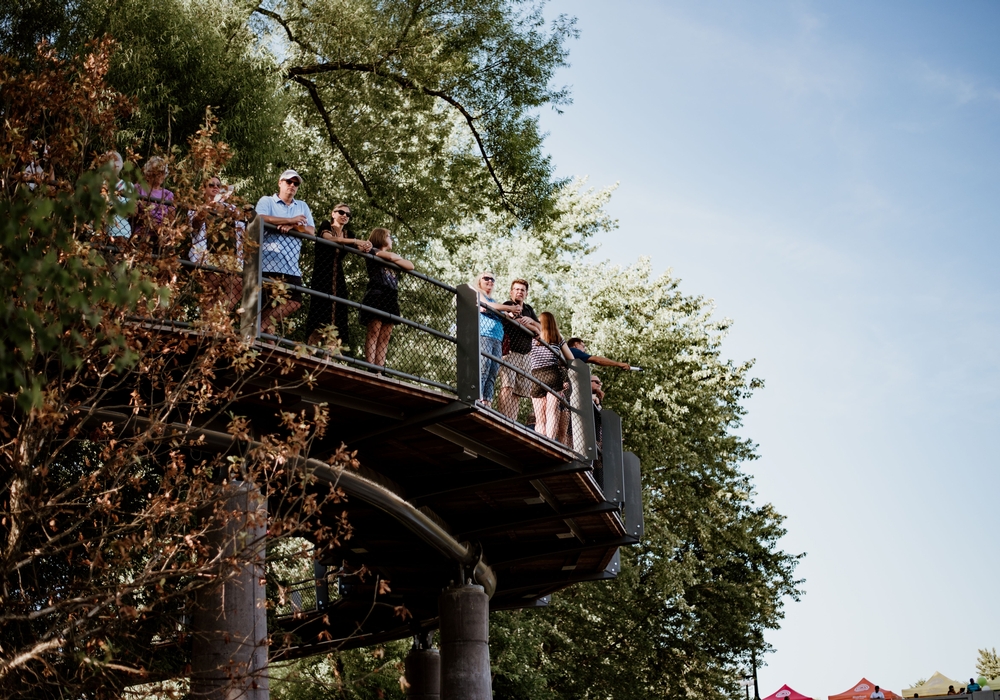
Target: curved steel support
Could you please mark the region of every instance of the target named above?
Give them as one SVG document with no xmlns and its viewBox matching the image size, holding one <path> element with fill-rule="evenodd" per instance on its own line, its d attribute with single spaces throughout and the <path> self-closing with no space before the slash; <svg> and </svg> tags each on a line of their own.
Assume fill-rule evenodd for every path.
<svg viewBox="0 0 1000 700">
<path fill-rule="evenodd" d="M 482 562 L 479 547 L 466 543 L 460 542 L 428 516 L 396 494 L 382 486 L 346 469 L 334 467 L 318 460 L 299 458 L 320 478 L 336 484 L 346 492 L 363 500 L 393 517 L 408 529 L 445 556 L 454 560 L 473 571 L 475 582 L 482 586 L 491 598 L 496 588 L 496 576 L 490 567 Z"/>
<path fill-rule="evenodd" d="M 346 492 L 378 508 L 396 520 L 444 556 L 457 562 L 472 572 L 475 582 L 482 586 L 490 598 L 496 590 L 496 576 L 492 569 L 482 561 L 480 548 L 476 545 L 458 541 L 446 530 L 414 506 L 390 490 L 351 471 L 336 467 L 315 459 L 296 457 L 287 460 L 297 466 L 304 467 L 323 480 L 337 484 Z M 194 437 L 203 436 L 206 443 L 219 447 L 229 447 L 238 444 L 252 448 L 260 447 L 261 443 L 255 441 L 239 440 L 226 433 L 179 424 L 169 423 L 162 426 L 165 430 L 174 430 Z M 119 423 L 150 423 L 147 419 L 101 409 L 91 410 L 88 420 Z"/>
</svg>

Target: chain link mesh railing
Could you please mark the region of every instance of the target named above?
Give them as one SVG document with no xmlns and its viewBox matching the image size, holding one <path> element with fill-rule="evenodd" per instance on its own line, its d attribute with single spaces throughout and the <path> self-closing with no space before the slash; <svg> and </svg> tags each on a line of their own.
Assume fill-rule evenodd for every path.
<svg viewBox="0 0 1000 700">
<path fill-rule="evenodd" d="M 457 394 L 568 447 L 588 461 L 597 457 L 589 368 L 562 349 L 545 343 L 517 320 L 516 316 L 481 308 L 501 322 L 507 342 L 479 337 L 480 314 L 473 310 L 464 317 L 469 328 L 461 331 L 460 303 L 477 304 L 471 289 L 464 303 L 458 289 L 354 247 L 293 230 L 284 232 L 258 218 L 247 226 L 233 207 L 215 211 L 190 211 L 165 201 L 140 198 L 139 212 L 131 221 L 131 237 L 108 235 L 109 247 L 121 250 L 145 246 L 155 257 L 175 256 L 181 262 L 169 307 L 158 309 L 149 320 L 181 326 L 239 322 L 245 337 L 289 348 L 303 348 L 317 356 L 406 381 L 412 381 Z M 462 370 L 462 337 L 466 338 L 468 363 L 478 365 Z"/>
<path fill-rule="evenodd" d="M 243 241 L 246 227 L 242 212 L 232 205 L 218 204 L 193 210 L 177 205 L 172 198 L 137 195 L 133 191 L 128 194 L 137 204 L 135 213 L 127 218 L 113 214 L 108 218 L 99 249 L 113 261 L 119 260 L 147 268 L 158 282 L 167 282 L 170 289 L 169 303 L 159 305 L 139 320 L 178 327 L 209 326 L 214 323 L 232 324 L 238 322 L 243 283 Z M 121 200 L 126 194 L 116 192 L 114 196 Z"/>
<path fill-rule="evenodd" d="M 573 360 L 565 346 L 550 345 L 535 333 L 518 322 L 517 314 L 492 311 L 484 305 L 479 312 L 488 314 L 502 323 L 504 336 L 497 354 L 497 343 L 483 337 L 481 349 L 482 401 L 509 419 L 517 422 L 592 459 L 596 451 L 589 368 L 584 363 Z M 526 348 L 528 352 L 517 352 Z"/>
<path fill-rule="evenodd" d="M 356 248 L 294 231 L 283 233 L 268 224 L 261 225 L 261 297 L 260 333 L 263 338 L 283 344 L 306 344 L 326 356 L 379 373 L 421 383 L 454 392 L 456 388 L 456 352 L 455 347 L 456 289 L 417 272 L 405 270 L 381 257 L 361 252 Z"/>
</svg>

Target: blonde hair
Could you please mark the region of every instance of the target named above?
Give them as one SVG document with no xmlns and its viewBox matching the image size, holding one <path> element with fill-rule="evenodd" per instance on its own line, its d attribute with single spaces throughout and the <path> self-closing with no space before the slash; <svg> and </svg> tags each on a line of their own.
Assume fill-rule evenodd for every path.
<svg viewBox="0 0 1000 700">
<path fill-rule="evenodd" d="M 472 277 L 470 281 L 470 286 L 478 291 L 483 291 L 479 285 L 479 284 L 483 276 L 488 275 L 496 277 L 495 273 L 488 269 L 484 269 Z"/>
<path fill-rule="evenodd" d="M 143 172 L 147 180 L 156 177 L 161 177 L 165 179 L 168 173 L 168 167 L 165 159 L 159 156 L 153 156 L 148 160 L 143 169 Z"/>
</svg>

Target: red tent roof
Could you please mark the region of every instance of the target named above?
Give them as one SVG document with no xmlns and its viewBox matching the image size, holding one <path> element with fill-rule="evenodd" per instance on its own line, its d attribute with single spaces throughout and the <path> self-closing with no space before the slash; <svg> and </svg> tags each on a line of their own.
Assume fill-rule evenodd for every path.
<svg viewBox="0 0 1000 700">
<path fill-rule="evenodd" d="M 804 695 L 796 691 L 786 684 L 782 686 L 780 689 L 763 700 L 813 700 L 813 698 Z"/>
<path fill-rule="evenodd" d="M 875 685 L 863 677 L 855 686 L 839 694 L 828 696 L 828 700 L 869 700 L 870 696 L 874 691 Z M 902 700 L 901 696 L 885 688 L 879 688 L 887 700 Z"/>
</svg>

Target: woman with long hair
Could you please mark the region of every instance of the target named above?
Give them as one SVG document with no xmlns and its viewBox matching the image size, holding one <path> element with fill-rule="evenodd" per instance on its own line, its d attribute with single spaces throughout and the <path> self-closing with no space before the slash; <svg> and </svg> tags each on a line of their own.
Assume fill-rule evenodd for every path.
<svg viewBox="0 0 1000 700">
<path fill-rule="evenodd" d="M 325 297 L 311 296 L 306 325 L 306 335 L 308 344 L 316 346 L 322 343 L 321 329 L 332 324 L 336 329 L 342 348 L 346 351 L 351 347 L 348 313 L 349 307 Z M 314 291 L 344 299 L 350 298 L 343 266 L 343 260 L 346 252 L 336 247 L 316 242 L 311 287 Z M 317 231 L 317 236 L 325 240 L 355 247 L 362 252 L 368 252 L 373 249 L 370 241 L 356 239 L 349 223 L 352 216 L 350 206 L 340 202 L 332 210 L 330 219 L 322 221 Z"/>
<path fill-rule="evenodd" d="M 565 365 L 572 361 L 573 357 L 559 331 L 556 317 L 550 311 L 539 314 L 541 329 L 540 338 L 533 339 L 529 357 L 532 373 L 538 383 L 532 386 L 531 395 L 535 416 L 535 430 L 554 440 L 563 440 L 565 432 L 565 426 L 568 416 L 562 409 L 562 400 L 568 387 L 568 373 Z"/>
<path fill-rule="evenodd" d="M 415 267 L 413 263 L 392 252 L 392 241 L 391 232 L 384 228 L 374 228 L 368 239 L 371 244 L 372 257 L 366 259 L 369 282 L 361 305 L 396 316 L 400 316 L 397 269 L 411 270 Z M 380 314 L 374 313 L 363 307 L 359 312 L 359 321 L 366 326 L 365 356 L 368 363 L 382 367 L 386 364 L 387 348 L 394 324 L 393 321 Z M 387 265 L 382 261 L 388 261 L 392 266 Z"/>
</svg>

